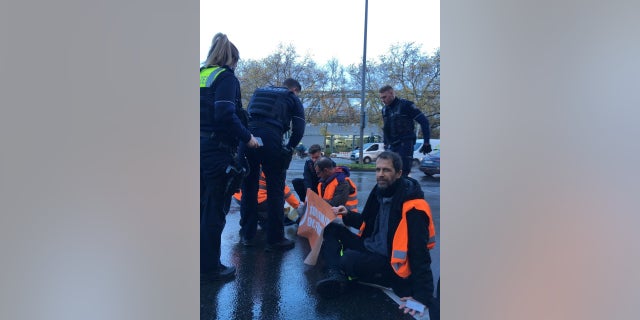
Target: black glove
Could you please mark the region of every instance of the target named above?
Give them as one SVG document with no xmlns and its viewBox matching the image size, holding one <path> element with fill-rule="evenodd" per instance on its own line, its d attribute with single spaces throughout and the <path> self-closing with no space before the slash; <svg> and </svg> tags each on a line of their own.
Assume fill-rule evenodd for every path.
<svg viewBox="0 0 640 320">
<path fill-rule="evenodd" d="M 424 154 L 430 153 L 432 150 L 431 146 L 429 145 L 431 144 L 425 143 L 427 144 L 423 144 L 423 145 L 420 149 L 419 151 Z"/>
</svg>

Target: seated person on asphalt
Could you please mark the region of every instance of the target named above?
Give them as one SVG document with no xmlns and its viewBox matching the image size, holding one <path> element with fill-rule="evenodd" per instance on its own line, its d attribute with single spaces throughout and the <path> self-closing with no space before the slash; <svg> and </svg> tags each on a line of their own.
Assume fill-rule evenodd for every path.
<svg viewBox="0 0 640 320">
<path fill-rule="evenodd" d="M 309 147 L 308 152 L 309 158 L 305 162 L 303 172 L 303 178 L 296 178 L 292 180 L 292 183 L 295 191 L 300 199 L 300 201 L 304 202 L 306 197 L 306 190 L 310 189 L 317 193 L 317 186 L 319 179 L 314 168 L 315 163 L 322 155 L 321 146 L 317 144 L 314 144 Z"/>
<path fill-rule="evenodd" d="M 324 228 L 323 241 L 320 254 L 327 269 L 327 277 L 316 284 L 316 289 L 321 296 L 326 298 L 338 296 L 344 292 L 348 283 L 347 276 L 361 281 L 374 283 L 392 288 L 402 301 L 400 308 L 411 315 L 422 314 L 406 304 L 417 302 L 427 307 L 430 315 L 434 319 L 439 318 L 439 304 L 433 295 L 434 286 L 429 249 L 435 247 L 435 230 L 429 205 L 424 199 L 424 194 L 418 182 L 412 178 L 402 176 L 402 160 L 397 153 L 386 151 L 379 155 L 376 161 L 376 185 L 371 192 L 361 213 L 349 211 L 343 206 L 333 208 L 337 216 L 341 216 L 343 225 L 332 222 Z M 361 236 L 353 234 L 345 225 L 362 230 Z"/>
<path fill-rule="evenodd" d="M 317 187 L 318 195 L 326 201 L 333 207 L 343 205 L 350 211 L 357 212 L 358 199 L 357 198 L 357 189 L 355 183 L 349 178 L 350 172 L 348 168 L 343 166 L 337 167 L 334 161 L 326 157 L 320 157 L 315 163 L 314 168 L 317 175 L 320 178 Z"/>
</svg>

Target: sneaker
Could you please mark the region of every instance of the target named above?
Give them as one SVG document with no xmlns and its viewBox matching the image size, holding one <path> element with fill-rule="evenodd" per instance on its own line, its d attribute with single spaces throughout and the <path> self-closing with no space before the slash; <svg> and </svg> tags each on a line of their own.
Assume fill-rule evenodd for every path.
<svg viewBox="0 0 640 320">
<path fill-rule="evenodd" d="M 275 251 L 284 251 L 289 250 L 294 248 L 295 244 L 295 242 L 286 238 L 283 238 L 282 240 L 273 244 L 267 244 L 264 250 L 270 252 Z"/>
<path fill-rule="evenodd" d="M 233 265 L 228 267 L 222 264 L 220 264 L 217 271 L 206 273 L 201 273 L 201 281 L 216 281 L 229 280 L 235 277 L 236 269 Z"/>
<path fill-rule="evenodd" d="M 328 270 L 328 275 L 325 279 L 321 280 L 316 283 L 316 289 L 319 294 L 324 298 L 334 298 L 339 296 L 346 291 L 347 283 L 348 282 L 346 276 L 338 269 L 332 269 L 334 268 Z"/>
</svg>

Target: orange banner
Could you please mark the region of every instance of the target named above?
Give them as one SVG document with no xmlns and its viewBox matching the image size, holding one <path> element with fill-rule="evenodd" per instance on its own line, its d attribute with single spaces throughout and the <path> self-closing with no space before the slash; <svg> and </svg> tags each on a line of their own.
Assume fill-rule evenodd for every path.
<svg viewBox="0 0 640 320">
<path fill-rule="evenodd" d="M 311 251 L 303 262 L 308 265 L 316 265 L 323 239 L 322 235 L 325 227 L 327 225 L 336 218 L 331 206 L 317 194 L 310 189 L 307 189 L 306 200 L 306 208 L 305 213 L 299 224 L 297 234 L 308 239 L 310 245 Z"/>
</svg>

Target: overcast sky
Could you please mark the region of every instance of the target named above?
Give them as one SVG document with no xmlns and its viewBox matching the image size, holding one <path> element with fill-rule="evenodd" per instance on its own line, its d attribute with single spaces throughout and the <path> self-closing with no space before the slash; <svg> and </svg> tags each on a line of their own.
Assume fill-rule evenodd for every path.
<svg viewBox="0 0 640 320">
<path fill-rule="evenodd" d="M 226 33 L 229 39 L 239 48 L 241 59 L 260 59 L 276 51 L 278 44 L 293 44 L 300 55 L 310 54 L 316 62 L 323 64 L 332 57 L 336 57 L 344 65 L 361 62 L 363 53 L 365 0 L 325 0 L 321 1 L 289 0 L 237 0 L 225 2 L 218 0 L 200 0 L 200 61 L 205 60 L 213 35 L 217 32 Z M 397 43 L 414 42 L 421 44 L 424 52 L 429 54 L 440 45 L 440 0 L 396 0 L 392 1 L 368 0 L 367 58 L 371 59 L 387 52 L 390 45 Z"/>
</svg>

